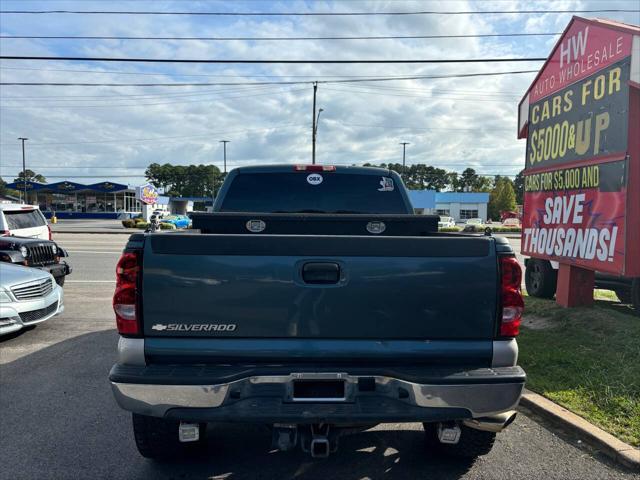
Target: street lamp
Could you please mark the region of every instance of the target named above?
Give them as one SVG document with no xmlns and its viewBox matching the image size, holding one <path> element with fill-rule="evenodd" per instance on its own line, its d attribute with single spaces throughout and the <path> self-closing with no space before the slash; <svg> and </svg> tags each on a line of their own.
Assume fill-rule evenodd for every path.
<svg viewBox="0 0 640 480">
<path fill-rule="evenodd" d="M 316 152 L 316 141 L 317 137 L 318 125 L 320 115 L 323 110 L 321 107 L 318 111 L 317 115 L 314 119 L 313 129 L 312 142 L 313 143 L 312 150 L 312 164 L 315 164 Z M 315 108 L 315 104 L 314 102 L 314 106 Z"/>
<path fill-rule="evenodd" d="M 403 155 L 402 166 L 403 164 L 402 175 L 403 179 L 404 179 L 406 167 L 406 161 L 405 163 L 406 157 L 406 145 L 408 145 L 411 143 L 407 142 L 400 142 L 399 144 L 403 146 Z"/>
<path fill-rule="evenodd" d="M 23 174 L 23 203 L 27 203 L 27 195 L 26 172 L 25 149 L 25 141 L 29 139 L 25 137 L 19 137 L 18 140 L 21 140 L 22 146 L 22 156 L 23 170 L 22 168 Z"/>
<path fill-rule="evenodd" d="M 226 151 L 226 144 L 231 142 L 227 140 L 221 140 L 220 143 L 223 143 L 224 155 L 224 173 L 225 175 L 227 170 L 226 165 L 226 158 L 227 160 Z"/>
</svg>

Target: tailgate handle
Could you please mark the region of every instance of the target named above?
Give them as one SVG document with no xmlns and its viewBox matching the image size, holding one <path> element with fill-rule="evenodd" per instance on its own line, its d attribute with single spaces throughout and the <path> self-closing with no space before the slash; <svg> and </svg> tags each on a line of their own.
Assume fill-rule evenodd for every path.
<svg viewBox="0 0 640 480">
<path fill-rule="evenodd" d="M 303 265 L 302 272 L 302 277 L 304 282 L 310 284 L 334 284 L 339 282 L 340 278 L 340 268 L 337 263 L 329 262 L 311 262 Z"/>
</svg>

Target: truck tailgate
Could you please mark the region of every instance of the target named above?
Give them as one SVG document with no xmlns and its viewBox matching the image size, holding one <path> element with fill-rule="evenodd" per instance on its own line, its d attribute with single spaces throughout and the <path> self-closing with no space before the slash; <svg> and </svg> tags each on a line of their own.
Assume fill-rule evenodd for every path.
<svg viewBox="0 0 640 480">
<path fill-rule="evenodd" d="M 143 259 L 143 316 L 145 337 L 352 339 L 415 339 L 488 340 L 494 337 L 497 308 L 498 276 L 495 243 L 491 237 L 399 237 L 260 235 L 155 234 L 146 237 Z"/>
</svg>

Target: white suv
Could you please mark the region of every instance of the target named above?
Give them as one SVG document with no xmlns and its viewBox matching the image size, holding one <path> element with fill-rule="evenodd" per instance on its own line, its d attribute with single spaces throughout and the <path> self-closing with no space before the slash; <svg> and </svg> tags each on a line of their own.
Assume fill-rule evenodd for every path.
<svg viewBox="0 0 640 480">
<path fill-rule="evenodd" d="M 0 235 L 7 236 L 7 235 L 45 239 L 51 240 L 51 231 L 46 219 L 40 210 L 38 206 L 10 203 L 4 204 L 0 203 Z"/>
</svg>

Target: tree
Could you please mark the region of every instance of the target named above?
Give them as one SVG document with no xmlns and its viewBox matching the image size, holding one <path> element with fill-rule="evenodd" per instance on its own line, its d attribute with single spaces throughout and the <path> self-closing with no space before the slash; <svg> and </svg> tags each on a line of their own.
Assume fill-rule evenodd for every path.
<svg viewBox="0 0 640 480">
<path fill-rule="evenodd" d="M 523 205 L 524 201 L 524 188 L 525 184 L 524 173 L 524 169 L 516 175 L 514 182 L 514 188 L 516 197 L 516 201 L 517 205 Z"/>
<path fill-rule="evenodd" d="M 477 174 L 473 168 L 467 168 L 459 175 L 455 174 L 451 181 L 452 183 L 453 190 L 459 192 L 487 192 L 491 190 L 492 182 L 490 178 Z"/>
<path fill-rule="evenodd" d="M 516 209 L 516 196 L 513 185 L 513 181 L 506 177 L 497 177 L 494 188 L 490 193 L 490 197 L 488 207 L 488 215 L 493 220 L 499 220 L 501 212 L 506 211 L 512 211 Z"/>
<path fill-rule="evenodd" d="M 209 197 L 213 196 L 214 188 L 217 193 L 225 177 L 216 166 L 210 165 L 174 165 L 167 163 L 163 165 L 152 163 L 147 168 L 145 172 L 146 177 L 154 186 L 164 188 L 165 193 L 175 196 L 196 197 Z"/>
<path fill-rule="evenodd" d="M 422 164 L 415 164 L 403 167 L 402 164 L 397 163 L 393 164 L 384 164 L 376 165 L 365 163 L 364 166 L 369 166 L 387 169 L 397 172 L 402 177 L 406 187 L 412 190 L 420 190 L 427 189 L 439 191 L 444 190 L 450 185 L 450 180 L 449 175 L 446 170 Z"/>
<path fill-rule="evenodd" d="M 10 196 L 19 197 L 20 193 L 17 191 L 10 189 L 6 188 L 7 183 L 2 179 L 0 177 L 0 196 Z"/>
<path fill-rule="evenodd" d="M 19 174 L 18 177 L 14 179 L 14 182 L 23 182 L 23 180 L 34 182 L 42 183 L 46 183 L 46 179 L 43 175 L 35 173 L 35 172 L 27 168 L 24 172 L 22 170 Z"/>
</svg>

